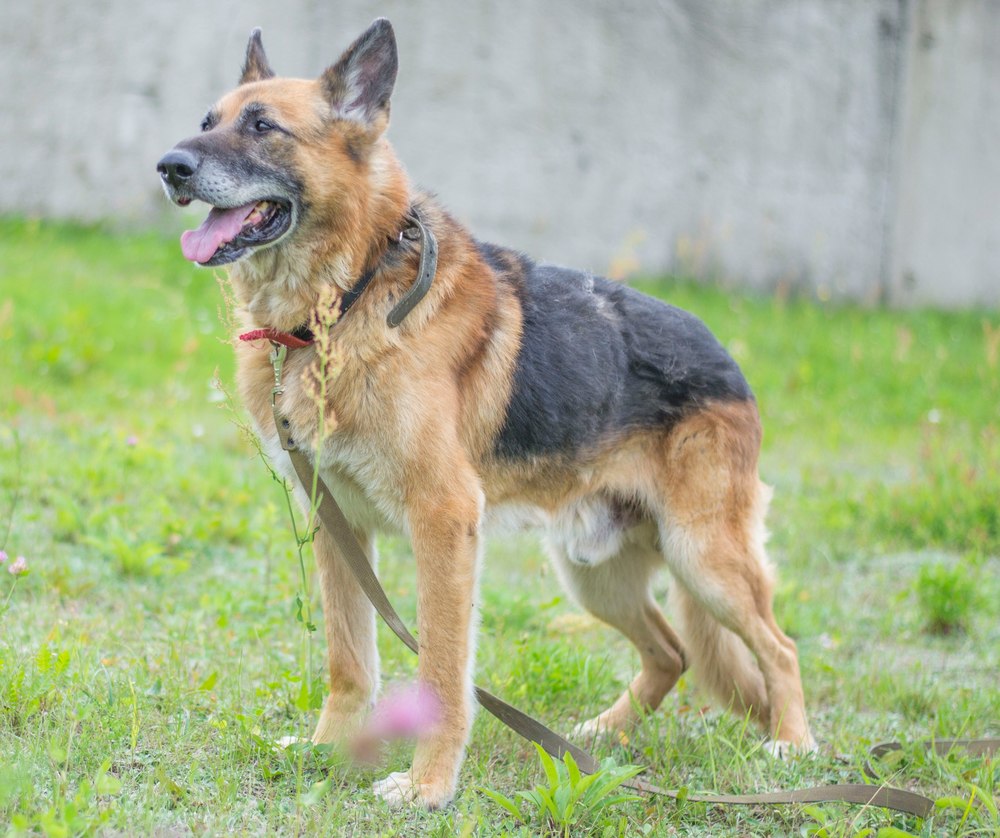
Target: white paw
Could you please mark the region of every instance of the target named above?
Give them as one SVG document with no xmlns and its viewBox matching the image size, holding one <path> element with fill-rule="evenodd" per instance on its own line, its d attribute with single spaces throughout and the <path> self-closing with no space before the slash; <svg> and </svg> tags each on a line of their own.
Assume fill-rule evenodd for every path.
<svg viewBox="0 0 1000 838">
<path fill-rule="evenodd" d="M 448 805 L 453 798 L 455 789 L 454 780 L 428 783 L 414 783 L 410 772 L 396 772 L 373 784 L 372 790 L 374 794 L 392 808 L 398 808 L 408 804 L 419 805 L 431 811 L 440 809 Z"/>
<path fill-rule="evenodd" d="M 577 737 L 584 740 L 594 740 L 604 737 L 610 738 L 622 745 L 627 745 L 629 740 L 628 734 L 624 725 L 614 723 L 602 715 L 576 725 L 573 730 L 573 734 Z"/>
<path fill-rule="evenodd" d="M 786 761 L 815 753 L 818 749 L 816 744 L 811 735 L 804 743 L 793 743 L 788 741 L 771 739 L 764 744 L 763 751 L 771 757 L 782 761 Z"/>
<path fill-rule="evenodd" d="M 398 808 L 412 802 L 416 796 L 416 790 L 409 772 L 396 772 L 374 783 L 372 789 L 373 793 L 392 808 Z"/>
<path fill-rule="evenodd" d="M 309 743 L 311 741 L 300 737 L 290 736 L 285 736 L 276 741 L 275 745 L 280 749 L 286 749 L 292 745 Z"/>
</svg>

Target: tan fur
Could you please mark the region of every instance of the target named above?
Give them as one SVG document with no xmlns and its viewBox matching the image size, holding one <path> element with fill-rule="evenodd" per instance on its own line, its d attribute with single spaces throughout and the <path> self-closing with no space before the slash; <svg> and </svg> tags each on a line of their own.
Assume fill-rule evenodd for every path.
<svg viewBox="0 0 1000 838">
<path fill-rule="evenodd" d="M 665 452 L 665 468 L 672 478 L 664 487 L 664 516 L 661 522 L 666 561 L 684 589 L 680 595 L 681 611 L 710 687 L 741 712 L 749 711 L 768 727 L 775 740 L 811 746 L 795 646 L 777 625 L 772 612 L 772 575 L 764 551 L 763 518 L 770 492 L 757 478 L 757 454 L 760 442 L 759 420 L 753 404 L 730 404 L 700 414 L 674 428 Z M 765 690 L 745 651 L 729 632 L 739 637 L 755 657 Z"/>
<path fill-rule="evenodd" d="M 553 523 L 550 551 L 562 581 L 583 606 L 625 634 L 638 648 L 642 670 L 614 705 L 582 728 L 588 732 L 626 727 L 639 709 L 656 709 L 691 659 L 724 701 L 759 718 L 775 739 L 803 746 L 810 742 L 794 644 L 777 628 L 771 610 L 772 581 L 762 545 L 767 492 L 756 476 L 761 430 L 753 402 L 709 404 L 669 430 L 629 432 L 575 459 L 539 458 L 513 463 L 494 458 L 492 445 L 509 404 L 523 321 L 517 297 L 484 262 L 467 231 L 413 190 L 382 132 L 388 115 L 371 125 L 329 118 L 325 82 L 266 78 L 266 58 L 248 52 L 249 80 L 216 105 L 222 128 L 234 122 L 247 102 L 264 102 L 295 138 L 290 161 L 303 178 L 308 212 L 289 241 L 257 251 L 231 266 L 231 277 L 244 327 L 290 330 L 307 321 L 325 288 L 348 289 L 367 268 L 380 265 L 372 284 L 334 331 L 343 362 L 324 409 L 336 417 L 337 427 L 318 453 L 320 469 L 364 543 L 380 528 L 402 532 L 412 539 L 418 583 L 419 677 L 441 697 L 445 720 L 436 734 L 418 743 L 412 769 L 378 785 L 379 793 L 391 799 L 414 798 L 433 808 L 451 799 L 471 723 L 477 576 L 484 509 L 525 508 Z M 331 689 L 313 738 L 324 743 L 351 731 L 370 705 L 379 681 L 373 610 L 347 573 L 332 541 L 321 532 L 315 546 L 326 623 Z M 413 203 L 419 204 L 440 246 L 438 273 L 428 294 L 397 330 L 386 326 L 386 313 L 414 279 L 420 252 L 407 244 L 398 263 L 380 262 Z M 273 377 L 266 344 L 236 345 L 239 390 L 260 434 L 282 468 L 288 466 L 277 444 L 269 400 Z M 297 440 L 315 438 L 318 412 L 301 383 L 315 348 L 289 351 L 281 407 Z M 650 577 L 665 562 L 679 582 L 687 650 L 650 595 Z M 604 505 L 610 495 L 634 501 L 637 519 L 624 535 L 602 542 Z M 575 564 L 564 543 L 578 537 L 599 560 L 592 567 Z"/>
</svg>

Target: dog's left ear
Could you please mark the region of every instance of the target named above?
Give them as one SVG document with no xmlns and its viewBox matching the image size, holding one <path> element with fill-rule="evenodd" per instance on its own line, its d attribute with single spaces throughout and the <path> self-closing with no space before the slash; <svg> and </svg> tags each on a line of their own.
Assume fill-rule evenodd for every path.
<svg viewBox="0 0 1000 838">
<path fill-rule="evenodd" d="M 335 117 L 356 121 L 380 131 L 386 127 L 389 113 L 389 102 L 397 74 L 398 61 L 395 37 L 390 21 L 380 17 L 346 50 L 337 63 L 326 70 L 320 80 L 330 103 Z"/>
<path fill-rule="evenodd" d="M 260 28 L 255 28 L 251 32 L 246 51 L 246 55 L 239 84 L 243 84 L 272 78 L 276 75 L 270 66 L 262 44 Z"/>
</svg>

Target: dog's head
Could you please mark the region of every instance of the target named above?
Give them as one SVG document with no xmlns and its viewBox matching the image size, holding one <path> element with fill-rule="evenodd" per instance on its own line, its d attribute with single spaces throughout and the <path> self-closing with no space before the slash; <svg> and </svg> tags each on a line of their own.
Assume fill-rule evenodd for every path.
<svg viewBox="0 0 1000 838">
<path fill-rule="evenodd" d="M 206 266 L 224 265 L 253 254 L 256 250 L 289 242 L 304 228 L 321 221 L 320 216 L 351 200 L 351 186 L 388 124 L 390 97 L 397 73 L 397 52 L 393 29 L 386 19 L 377 19 L 318 80 L 275 78 L 262 46 L 259 29 L 251 32 L 239 86 L 216 103 L 202 120 L 201 133 L 180 142 L 160 160 L 157 166 L 167 196 L 181 207 L 199 199 L 212 207 L 201 227 L 182 236 L 184 257 Z"/>
</svg>

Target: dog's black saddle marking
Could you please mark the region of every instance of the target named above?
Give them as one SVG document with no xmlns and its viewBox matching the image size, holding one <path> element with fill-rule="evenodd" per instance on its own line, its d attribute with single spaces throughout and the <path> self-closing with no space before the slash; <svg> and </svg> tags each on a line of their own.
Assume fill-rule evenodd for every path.
<svg viewBox="0 0 1000 838">
<path fill-rule="evenodd" d="M 497 456 L 507 458 L 580 453 L 614 435 L 644 428 L 668 427 L 705 402 L 753 399 L 752 393 L 738 366 L 698 317 L 615 282 L 570 269 L 534 263 L 522 254 L 479 242 L 480 255 L 515 289 L 523 310 L 523 335 L 505 421 L 494 445 Z"/>
</svg>

